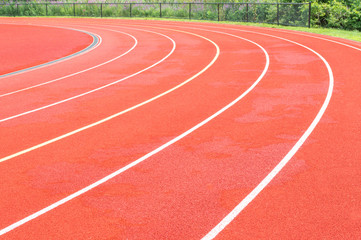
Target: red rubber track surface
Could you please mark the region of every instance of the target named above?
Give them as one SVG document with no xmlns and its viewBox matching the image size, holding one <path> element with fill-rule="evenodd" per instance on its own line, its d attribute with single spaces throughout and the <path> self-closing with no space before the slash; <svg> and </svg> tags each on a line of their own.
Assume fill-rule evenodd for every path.
<svg viewBox="0 0 361 240">
<path fill-rule="evenodd" d="M 358 106 L 361 99 L 360 43 L 323 36 L 273 29 L 225 25 L 132 20 L 0 18 L 10 32 L 20 33 L 19 27 L 29 23 L 39 32 L 44 24 L 59 34 L 59 43 L 63 35 L 59 27 L 75 28 L 98 34 L 102 39 L 102 44 L 92 51 L 72 59 L 26 73 L 0 79 L 1 94 L 32 86 L 93 67 L 121 55 L 125 55 L 104 65 L 58 81 L 0 98 L 0 120 L 64 100 L 114 82 L 138 72 L 143 72 L 110 86 L 69 101 L 11 119 L 0 122 L 0 155 L 1 159 L 111 116 L 163 93 L 192 77 L 210 64 L 208 69 L 188 83 L 154 100 L 112 119 L 60 140 L 0 162 L 0 229 L 3 229 L 97 181 L 136 160 L 178 136 L 209 117 L 241 95 L 258 79 L 268 62 L 261 45 L 269 56 L 269 67 L 264 77 L 244 98 L 208 123 L 161 151 L 95 188 L 5 233 L 0 238 L 9 239 L 200 239 L 205 236 L 252 191 L 285 156 L 308 128 L 324 102 L 329 88 L 330 78 L 325 62 L 310 49 L 320 54 L 331 67 L 335 83 L 331 100 L 321 120 L 307 140 L 282 170 L 258 196 L 217 235 L 216 239 L 358 239 L 361 234 L 361 150 L 361 113 Z M 45 46 L 46 40 L 36 49 L 40 52 L 46 46 L 60 52 L 75 51 L 78 42 Z M 3 42 L 18 50 L 17 55 L 24 54 L 17 42 Z M 32 58 L 24 57 L 24 64 L 33 64 L 37 57 Z M 5 68 L 10 69 L 20 66 L 9 62 Z M 45 57 L 51 59 L 59 56 L 49 52 Z"/>
<path fill-rule="evenodd" d="M 17 25 L 0 24 L 0 41 L 1 45 L 0 52 L 0 75 L 1 75 L 31 67 L 64 57 L 81 50 L 90 45 L 92 41 L 92 37 L 85 33 L 67 29 L 63 29 L 43 26 Z"/>
</svg>

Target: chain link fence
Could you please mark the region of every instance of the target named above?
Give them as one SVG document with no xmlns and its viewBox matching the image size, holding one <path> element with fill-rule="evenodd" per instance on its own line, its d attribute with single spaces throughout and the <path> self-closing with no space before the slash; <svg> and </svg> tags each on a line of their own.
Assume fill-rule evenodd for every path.
<svg viewBox="0 0 361 240">
<path fill-rule="evenodd" d="M 132 17 L 190 19 L 200 20 L 223 21 L 244 22 L 265 23 L 283 25 L 310 27 L 311 3 L 253 3 L 249 2 L 241 3 L 149 3 L 62 3 L 58 2 L 44 3 L 14 3 L 4 3 L 0 4 L 0 16 L 63 16 L 86 17 Z"/>
</svg>

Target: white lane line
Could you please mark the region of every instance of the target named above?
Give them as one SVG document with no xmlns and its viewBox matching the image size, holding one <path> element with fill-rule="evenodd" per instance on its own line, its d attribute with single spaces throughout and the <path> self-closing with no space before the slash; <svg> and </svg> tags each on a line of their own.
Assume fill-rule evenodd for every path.
<svg viewBox="0 0 361 240">
<path fill-rule="evenodd" d="M 332 70 L 329 64 L 319 53 L 308 47 L 296 42 L 283 38 L 275 36 L 269 35 L 270 36 L 284 40 L 300 46 L 312 52 L 316 55 L 323 61 L 326 66 L 329 76 L 329 86 L 327 94 L 324 102 L 321 108 L 309 127 L 301 137 L 286 155 L 275 167 L 245 198 L 224 218 L 207 234 L 201 240 L 207 240 L 214 239 L 228 224 L 232 222 L 234 218 L 238 216 L 243 209 L 249 205 L 254 199 L 274 178 L 283 168 L 290 160 L 296 153 L 304 143 L 315 128 L 324 114 L 331 99 L 334 85 L 334 79 L 333 75 Z M 263 35 L 267 35 L 269 34 L 261 34 Z"/>
<path fill-rule="evenodd" d="M 258 78 L 245 92 L 230 103 L 209 117 L 185 132 L 154 150 L 133 162 L 120 169 L 90 185 L 49 206 L 19 221 L 5 228 L 0 231 L 0 236 L 22 225 L 63 204 L 77 197 L 98 186 L 104 183 L 120 174 L 125 171 L 133 167 L 178 141 L 191 133 L 207 123 L 231 107 L 239 101 L 244 97 L 259 83 L 266 73 L 268 69 L 269 65 L 269 58 L 268 54 L 264 48 L 258 44 L 249 40 L 246 40 L 253 43 L 261 48 L 265 55 L 266 59 L 266 63 L 264 68 L 261 74 Z M 201 70 L 204 71 L 212 65 L 219 56 L 219 47 L 213 42 L 210 40 L 217 48 L 217 55 L 209 65 L 205 69 Z M 199 76 L 202 73 L 198 73 Z"/>
<path fill-rule="evenodd" d="M 255 33 L 262 35 L 268 36 L 291 42 L 300 46 L 304 47 L 317 55 L 325 64 L 327 68 L 329 75 L 329 86 L 327 94 L 324 102 L 320 110 L 316 116 L 314 120 L 306 131 L 299 140 L 283 159 L 279 163 L 259 184 L 256 188 L 251 191 L 225 218 L 210 231 L 207 235 L 201 239 L 204 240 L 214 239 L 234 218 L 238 216 L 243 209 L 264 189 L 283 168 L 290 160 L 295 154 L 307 139 L 314 129 L 322 117 L 331 99 L 334 85 L 334 79 L 331 67 L 328 63 L 320 54 L 309 48 L 293 41 L 287 39 L 272 35 L 247 30 L 232 28 L 213 27 L 209 26 L 212 28 L 220 28 L 224 30 L 231 30 Z M 348 47 L 356 50 L 361 51 L 361 49 L 351 45 L 320 37 L 295 32 L 281 31 L 282 32 L 300 35 L 319 39 L 327 41 Z M 185 28 L 191 28 L 189 27 L 182 27 Z"/>
<path fill-rule="evenodd" d="M 218 45 L 211 40 L 202 36 L 192 33 L 190 33 L 178 30 L 171 30 L 176 31 L 184 33 L 198 37 L 206 40 L 214 45 L 216 49 L 216 53 L 214 57 L 210 63 L 204 68 L 202 70 L 183 82 L 172 88 L 156 96 L 138 104 L 108 117 L 83 127 L 70 132 L 60 136 L 34 146 L 18 152 L 0 159 L 0 163 L 11 159 L 24 154 L 40 148 L 75 134 L 85 130 L 103 123 L 108 121 L 130 111 L 140 107 L 157 99 L 167 94 L 172 92 L 186 84 L 194 79 L 200 75 L 212 66 L 218 58 L 220 51 Z"/>
<path fill-rule="evenodd" d="M 89 32 L 77 29 L 57 26 L 38 25 L 30 24 L 24 24 L 6 23 L 2 23 L 3 25 L 7 25 L 28 26 L 26 25 L 41 27 L 48 27 L 57 28 L 75 31 L 82 32 L 91 36 L 92 36 L 93 40 L 93 41 L 90 45 L 83 49 L 75 53 L 73 53 L 67 56 L 38 65 L 13 72 L 0 75 L 0 79 L 17 75 L 24 73 L 26 73 L 46 67 L 63 62 L 82 55 L 91 51 L 92 51 L 102 44 L 102 38 L 98 35 L 94 33 Z"/>
<path fill-rule="evenodd" d="M 329 86 L 327 94 L 324 102 L 320 110 L 311 124 L 305 132 L 287 154 L 276 166 L 243 200 L 219 223 L 206 235 L 201 240 L 207 240 L 214 239 L 234 218 L 238 216 L 243 209 L 264 189 L 292 158 L 307 139 L 317 125 L 326 110 L 329 103 L 331 99 L 334 85 L 334 79 L 331 67 L 325 59 L 318 53 L 312 49 L 299 43 L 280 37 L 268 34 L 262 33 L 246 30 L 231 28 L 222 28 L 224 30 L 233 30 L 252 33 L 271 37 L 276 38 L 293 43 L 302 47 L 312 52 L 320 58 L 324 63 L 328 71 L 329 77 Z M 178 27 L 190 29 L 200 29 L 198 28 L 182 26 L 178 26 Z M 339 44 L 354 48 L 353 46 L 349 46 L 346 44 L 339 43 Z M 219 28 L 221 27 L 212 27 L 215 28 Z"/>
<path fill-rule="evenodd" d="M 125 80 L 140 74 L 152 68 L 161 63 L 165 60 L 170 56 L 172 55 L 176 48 L 176 44 L 174 40 L 167 36 L 166 35 L 155 32 L 140 29 L 136 29 L 136 30 L 154 33 L 161 36 L 165 37 L 171 41 L 173 45 L 173 46 L 170 52 L 164 57 L 160 60 L 150 66 L 139 71 L 135 73 L 113 82 L 94 89 L 86 92 L 66 99 L 38 108 L 14 115 L 6 118 L 0 119 L 0 123 L 13 119 L 29 114 L 35 112 L 42 110 L 73 100 L 81 97 L 98 91 L 114 85 Z"/>
<path fill-rule="evenodd" d="M 114 58 L 102 63 L 86 69 L 82 70 L 78 72 L 74 73 L 55 79 L 32 86 L 7 93 L 2 94 L 1 93 L 0 98 L 3 97 L 11 95 L 38 87 L 52 83 L 56 82 L 63 79 L 77 75 L 88 71 L 99 67 L 107 64 L 120 58 L 124 56 L 130 52 L 137 46 L 138 42 L 136 38 L 130 34 L 123 32 L 109 29 L 99 28 L 97 29 L 99 29 L 111 31 L 119 33 L 130 36 L 134 41 L 134 43 L 132 47 L 129 50 L 122 54 Z"/>
<path fill-rule="evenodd" d="M 327 37 L 333 38 L 337 38 L 337 37 L 308 32 L 301 32 L 294 30 L 277 29 L 266 27 L 256 27 L 262 30 L 265 30 L 285 33 L 304 36 L 318 39 L 327 41 L 341 45 L 360 51 L 361 51 L 361 48 L 353 46 L 349 44 L 344 43 L 334 40 L 326 38 Z M 186 25 L 182 25 L 182 26 L 174 24 L 167 23 L 166 25 L 157 23 L 156 24 L 152 24 L 152 26 L 159 25 L 164 26 L 168 26 L 184 28 L 192 29 L 194 26 L 212 28 L 216 28 L 224 30 L 233 30 L 237 31 L 254 32 L 253 30 L 247 30 L 239 28 L 233 28 L 221 26 L 213 26 L 201 24 L 196 24 L 192 23 L 192 27 L 190 27 Z M 355 41 L 355 44 L 360 43 L 360 42 Z M 253 27 L 251 26 L 246 26 L 249 27 L 253 29 Z M 257 34 L 261 34 L 263 33 L 257 32 Z M 346 39 L 340 38 L 347 41 L 348 39 Z M 242 26 L 240 27 L 246 27 L 244 26 L 240 25 Z M 327 36 L 325 37 L 320 37 L 322 36 Z M 316 35 L 320 35 L 321 36 L 316 36 Z M 217 24 L 212 24 L 215 25 Z"/>
<path fill-rule="evenodd" d="M 303 32 L 299 32 L 292 30 L 286 30 L 269 28 L 265 27 L 266 28 L 261 27 L 261 29 L 277 32 L 281 32 L 291 34 L 304 36 L 318 39 L 322 40 L 327 41 L 341 45 L 354 49 L 361 52 L 361 48 L 353 46 L 349 44 L 344 43 L 334 40 L 323 37 L 313 35 L 310 33 Z M 263 35 L 267 35 L 269 34 L 258 32 L 254 32 L 254 31 L 237 28 L 228 28 L 230 27 L 225 28 L 222 26 L 196 25 L 192 25 L 194 26 L 216 28 L 224 30 L 242 31 L 244 32 L 255 33 Z M 188 28 L 189 29 L 194 27 L 192 27 L 175 25 L 173 24 L 169 24 L 166 26 L 172 26 L 184 28 Z M 268 36 L 276 37 L 277 36 L 271 35 Z M 332 36 L 327 36 L 330 37 L 334 37 Z"/>
</svg>

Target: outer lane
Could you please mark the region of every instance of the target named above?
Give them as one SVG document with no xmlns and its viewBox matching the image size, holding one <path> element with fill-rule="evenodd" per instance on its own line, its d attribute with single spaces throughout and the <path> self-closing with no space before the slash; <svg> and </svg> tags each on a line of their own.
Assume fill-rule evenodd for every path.
<svg viewBox="0 0 361 240">
<path fill-rule="evenodd" d="M 331 239 L 358 239 L 361 233 L 361 207 L 359 203 L 361 199 L 360 187 L 361 171 L 360 165 L 361 153 L 361 144 L 359 140 L 361 115 L 356 109 L 360 99 L 359 91 L 361 70 L 357 63 L 361 58 L 361 43 L 310 34 L 300 34 L 292 32 L 277 32 L 265 29 L 262 32 L 288 38 L 302 43 L 314 49 L 324 56 L 333 69 L 335 84 L 333 96 L 325 115 L 304 147 L 295 156 L 269 187 L 227 228 L 219 235 L 219 239 L 231 239 L 240 238 L 244 239 L 265 238 L 277 239 L 286 237 L 293 238 L 318 239 L 322 238 Z M 350 47 L 342 44 L 348 44 Z"/>
<path fill-rule="evenodd" d="M 285 168 L 267 188 L 220 235 L 219 239 L 241 239 L 269 238 L 273 239 L 288 238 L 296 239 L 300 238 L 311 239 L 329 238 L 344 239 L 357 239 L 361 232 L 360 215 L 361 209 L 358 203 L 361 198 L 359 180 L 361 176 L 361 170 L 359 163 L 361 146 L 358 140 L 360 125 L 360 115 L 355 104 L 359 102 L 360 77 L 360 68 L 356 62 L 360 59 L 361 43 L 319 35 L 272 29 L 227 26 L 220 29 L 232 31 L 253 31 L 282 37 L 299 42 L 316 50 L 326 58 L 334 72 L 335 82 L 335 88 L 331 102 L 324 116 L 314 132 L 306 143 Z M 212 30 L 220 27 L 209 25 Z"/>
</svg>

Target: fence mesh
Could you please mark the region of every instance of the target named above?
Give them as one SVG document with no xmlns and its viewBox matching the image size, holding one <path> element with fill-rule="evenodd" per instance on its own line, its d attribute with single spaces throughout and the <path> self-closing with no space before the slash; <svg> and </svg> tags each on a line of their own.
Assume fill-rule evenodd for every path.
<svg viewBox="0 0 361 240">
<path fill-rule="evenodd" d="M 110 3 L 106 3 L 102 5 L 102 16 L 105 17 L 130 17 L 130 4 L 124 4 Z"/>
<path fill-rule="evenodd" d="M 250 22 L 298 26 L 306 26 L 310 27 L 310 13 L 311 3 L 253 3 L 249 2 L 241 3 L 177 3 L 119 3 L 60 3 L 56 2 L 46 3 L 27 3 L 13 2 L 11 3 L 4 3 L 0 4 L 0 16 L 67 16 L 90 17 L 136 17 L 169 18 L 221 21 Z"/>
<path fill-rule="evenodd" d="M 189 14 L 192 9 L 190 4 L 182 3 L 164 3 L 166 4 L 162 4 L 162 17 L 166 18 L 185 19 L 190 18 L 190 16 Z"/>
</svg>

